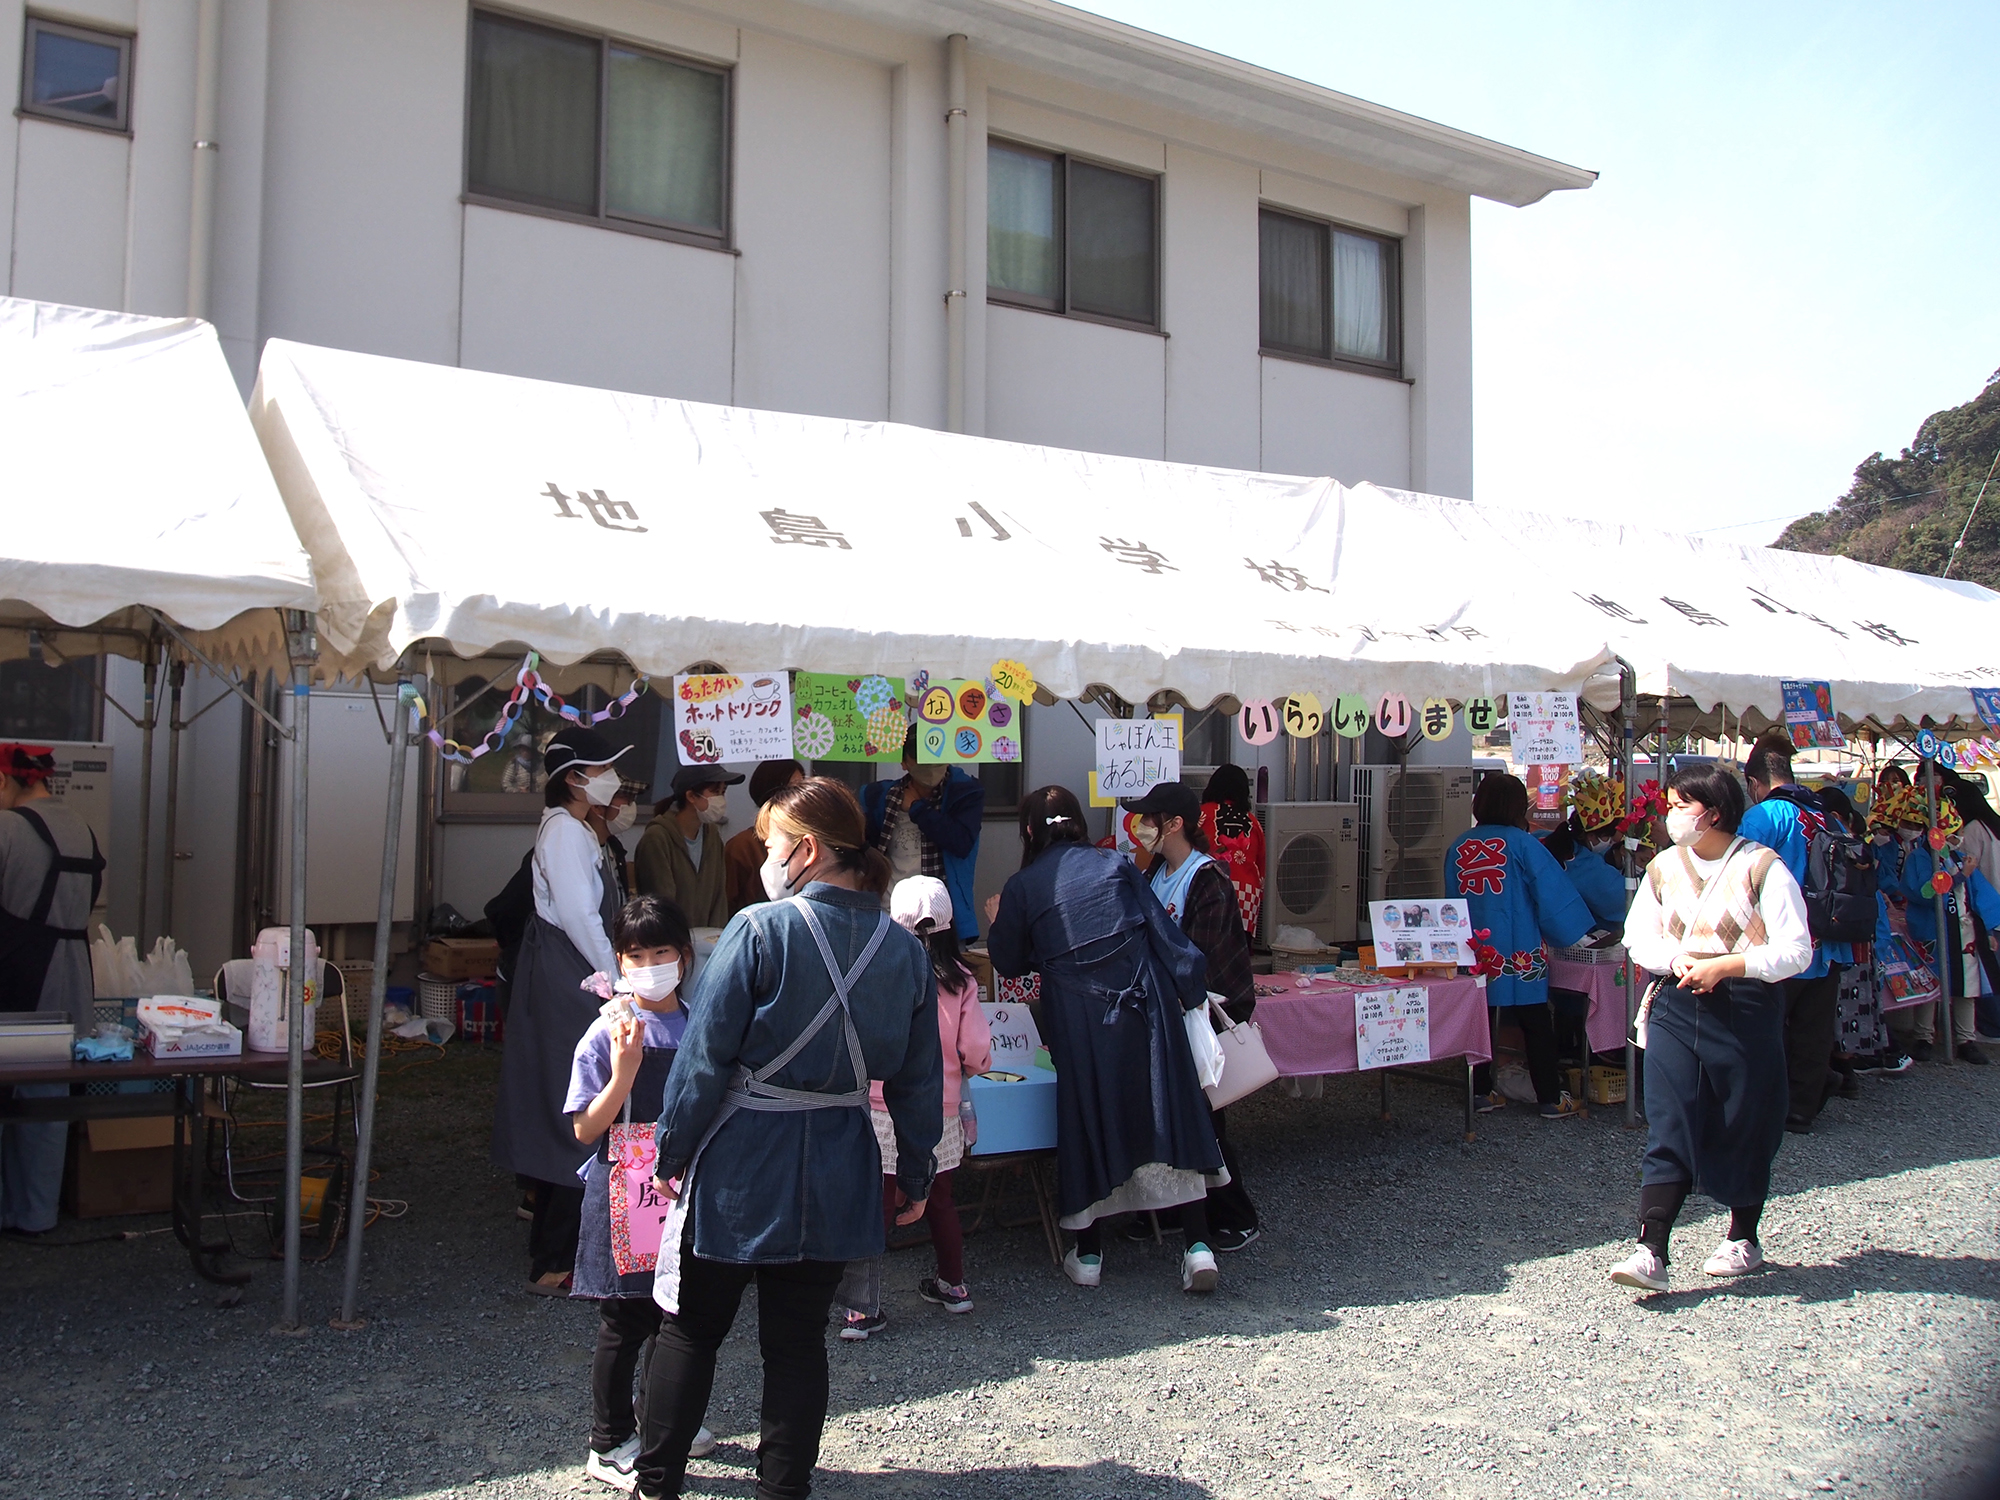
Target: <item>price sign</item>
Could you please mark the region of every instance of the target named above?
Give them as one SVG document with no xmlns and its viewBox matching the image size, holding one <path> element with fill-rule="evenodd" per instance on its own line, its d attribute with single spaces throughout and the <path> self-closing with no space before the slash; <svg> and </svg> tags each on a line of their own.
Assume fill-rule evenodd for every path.
<svg viewBox="0 0 2000 1500">
<path fill-rule="evenodd" d="M 1338 695 L 1334 709 L 1333 726 L 1336 733 L 1345 738 L 1357 738 L 1365 734 L 1371 722 L 1367 705 L 1361 697 L 1351 694 Z"/>
<path fill-rule="evenodd" d="M 1382 734 L 1389 737 L 1400 737 L 1410 733 L 1414 716 L 1412 706 L 1407 698 L 1399 694 L 1389 694 L 1380 699 L 1375 710 L 1375 725 Z"/>
<path fill-rule="evenodd" d="M 1294 695 L 1275 701 L 1282 714 L 1286 732 L 1296 738 L 1310 738 L 1319 734 L 1324 722 L 1324 711 L 1316 694 L 1306 693 L 1301 695 Z"/>
<path fill-rule="evenodd" d="M 1454 715 L 1449 700 L 1433 697 L 1425 700 L 1419 718 L 1421 732 L 1426 740 L 1437 741 L 1447 738 L 1452 732 Z"/>
<path fill-rule="evenodd" d="M 1237 716 L 1238 733 L 1245 743 L 1251 746 L 1260 746 L 1275 740 L 1282 726 L 1280 712 L 1271 700 L 1259 700 L 1245 701 Z"/>
</svg>

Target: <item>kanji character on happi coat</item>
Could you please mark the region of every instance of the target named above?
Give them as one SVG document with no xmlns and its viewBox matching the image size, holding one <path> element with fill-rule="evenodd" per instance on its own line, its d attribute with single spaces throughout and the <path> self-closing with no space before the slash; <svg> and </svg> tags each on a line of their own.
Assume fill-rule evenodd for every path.
<svg viewBox="0 0 2000 1500">
<path fill-rule="evenodd" d="M 1258 929 L 1265 870 L 1265 834 L 1253 810 L 1248 775 L 1240 766 L 1224 765 L 1213 771 L 1202 796 L 1199 825 L 1209 840 L 1211 857 L 1223 867 L 1232 884 L 1246 932 L 1254 937 Z"/>
</svg>

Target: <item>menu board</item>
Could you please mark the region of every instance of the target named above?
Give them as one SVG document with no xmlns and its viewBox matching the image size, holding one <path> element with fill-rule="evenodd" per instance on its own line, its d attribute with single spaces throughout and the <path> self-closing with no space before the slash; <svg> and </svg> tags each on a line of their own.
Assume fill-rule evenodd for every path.
<svg viewBox="0 0 2000 1500">
<path fill-rule="evenodd" d="M 789 675 L 781 670 L 740 674 L 677 674 L 674 679 L 674 725 L 679 759 L 686 765 L 744 762 L 791 758 L 794 749 Z"/>
<path fill-rule="evenodd" d="M 1420 986 L 1360 992 L 1355 997 L 1355 1017 L 1358 1066 L 1361 1071 L 1430 1061 L 1427 990 Z"/>
<path fill-rule="evenodd" d="M 794 677 L 793 755 L 802 760 L 840 762 L 899 762 L 908 727 L 904 681 L 899 678 L 799 672 Z"/>
<path fill-rule="evenodd" d="M 1550 764 L 1578 764 L 1583 760 L 1576 694 L 1564 692 L 1510 693 L 1508 715 L 1513 756 L 1521 765 Z"/>
</svg>

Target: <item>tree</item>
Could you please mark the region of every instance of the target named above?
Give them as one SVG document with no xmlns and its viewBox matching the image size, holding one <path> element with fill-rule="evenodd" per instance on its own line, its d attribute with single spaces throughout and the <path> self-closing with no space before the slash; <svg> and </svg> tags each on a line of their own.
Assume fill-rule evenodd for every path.
<svg viewBox="0 0 2000 1500">
<path fill-rule="evenodd" d="M 1949 562 L 1952 577 L 2000 588 L 2000 371 L 1996 370 L 1972 401 L 1931 415 L 1922 423 L 1911 446 L 1894 459 L 1877 452 L 1857 466 L 1851 487 L 1831 509 L 1794 520 L 1773 545 L 1779 548 L 1849 557 L 1862 562 L 1940 577 Z M 1951 559 L 1962 532 L 1955 563 Z"/>
</svg>

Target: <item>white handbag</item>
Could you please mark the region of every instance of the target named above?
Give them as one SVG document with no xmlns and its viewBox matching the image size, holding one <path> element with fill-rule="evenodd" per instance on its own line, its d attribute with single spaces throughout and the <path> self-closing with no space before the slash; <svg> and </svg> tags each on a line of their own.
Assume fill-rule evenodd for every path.
<svg viewBox="0 0 2000 1500">
<path fill-rule="evenodd" d="M 1207 1005 L 1183 1012 L 1185 1029 L 1198 1082 L 1206 1091 L 1221 1081 L 1224 1068 L 1224 1052 L 1208 1019 Z"/>
<path fill-rule="evenodd" d="M 1204 1088 L 1212 1109 L 1222 1109 L 1276 1080 L 1279 1074 L 1267 1051 L 1259 1025 L 1253 1020 L 1239 1024 L 1229 1017 L 1218 997 L 1211 995 L 1206 1006 L 1224 1029 L 1214 1037 L 1220 1046 L 1223 1062 L 1219 1079 Z"/>
</svg>

